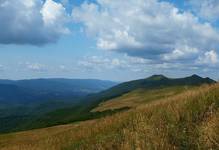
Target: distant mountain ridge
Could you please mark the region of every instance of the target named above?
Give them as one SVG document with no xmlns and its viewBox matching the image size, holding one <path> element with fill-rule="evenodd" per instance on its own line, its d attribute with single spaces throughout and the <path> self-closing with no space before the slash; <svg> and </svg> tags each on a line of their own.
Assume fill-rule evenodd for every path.
<svg viewBox="0 0 219 150">
<path fill-rule="evenodd" d="M 215 81 L 209 78 L 203 78 L 197 75 L 193 75 L 188 77 L 183 78 L 173 79 L 167 77 L 163 75 L 154 75 L 147 78 L 138 80 L 131 81 L 119 84 L 113 87 L 101 92 L 95 94 L 91 94 L 85 97 L 80 100 L 80 104 L 74 107 L 60 109 L 50 112 L 39 118 L 31 124 L 35 124 L 34 128 L 43 127 L 61 124 L 70 123 L 76 121 L 80 121 L 90 119 L 94 117 L 96 115 L 91 112 L 91 111 L 96 108 L 97 108 L 99 104 L 121 96 L 132 91 L 139 90 L 137 89 L 152 90 L 160 89 L 164 88 L 188 86 L 198 86 L 204 84 L 211 84 L 216 83 Z"/>
<path fill-rule="evenodd" d="M 98 96 L 95 95 L 95 97 L 101 97 L 99 99 L 107 100 L 108 99 L 123 95 L 124 94 L 131 91 L 142 88 L 145 89 L 153 89 L 165 87 L 174 86 L 179 86 L 183 85 L 192 86 L 198 86 L 204 84 L 212 84 L 217 82 L 213 80 L 207 77 L 208 78 L 203 78 L 195 74 L 194 75 L 182 78 L 169 78 L 163 75 L 153 75 L 147 78 L 143 79 L 135 80 L 122 83 L 115 86 L 111 88 L 106 90 L 99 93 Z"/>
<path fill-rule="evenodd" d="M 77 121 L 81 121 L 105 115 L 112 112 L 96 113 L 90 112 L 95 108 L 101 103 L 123 95 L 132 91 L 143 89 L 142 91 L 149 90 L 153 90 L 172 87 L 172 88 L 181 86 L 198 86 L 204 84 L 212 84 L 217 82 L 209 78 L 203 78 L 197 75 L 193 75 L 188 77 L 175 79 L 169 78 L 163 75 L 154 75 L 147 78 L 138 80 L 131 81 L 119 84 L 112 83 L 107 81 L 103 83 L 98 80 L 87 81 L 80 80 L 76 82 L 74 81 L 62 79 L 38 79 L 31 81 L 32 80 L 12 81 L 0 81 L 0 91 L 1 89 L 1 85 L 4 85 L 2 93 L 8 96 L 16 97 L 15 94 L 20 92 L 21 87 L 21 93 L 31 89 L 31 91 L 35 94 L 39 94 L 44 98 L 48 98 L 52 101 L 47 101 L 39 105 L 28 106 L 24 105 L 21 107 L 16 107 L 9 110 L 7 106 L 6 109 L 2 109 L 0 104 L 0 122 L 3 122 L 0 125 L 0 132 L 7 132 L 37 128 L 46 127 L 60 124 L 71 123 Z M 68 93 L 72 94 L 70 98 L 72 102 L 77 98 L 78 103 L 74 104 L 70 104 L 66 103 L 62 104 L 63 101 L 56 101 L 56 99 L 51 99 L 53 95 L 57 97 L 57 93 L 61 95 Z M 92 91 L 99 91 L 97 89 L 102 89 L 103 86 L 105 89 L 97 93 L 89 93 L 85 90 L 86 95 L 81 97 L 73 94 L 74 88 L 70 87 L 74 85 L 73 87 L 80 84 L 76 90 L 81 89 L 84 91 L 84 89 L 88 89 Z M 11 95 L 4 90 L 8 88 L 14 89 Z M 47 94 L 52 91 L 55 95 L 49 93 L 49 97 L 44 97 L 45 92 Z M 29 98 L 29 94 L 25 95 Z M 107 88 L 107 87 L 112 86 L 114 87 Z M 15 84 L 10 84 L 15 82 Z M 115 86 L 111 85 L 115 84 Z M 19 92 L 15 92 L 18 90 Z"/>
<path fill-rule="evenodd" d="M 16 81 L 12 80 L 0 80 L 0 101 L 2 102 L 4 101 L 8 103 L 11 101 L 13 103 L 18 102 L 23 103 L 27 103 L 33 101 L 47 100 L 50 99 L 50 100 L 55 99 L 55 100 L 60 99 L 72 99 L 87 95 L 87 94 L 96 93 L 109 88 L 117 84 L 117 83 L 111 81 L 107 81 L 91 79 L 70 79 L 54 78 L 52 79 L 41 79 L 19 80 Z"/>
</svg>

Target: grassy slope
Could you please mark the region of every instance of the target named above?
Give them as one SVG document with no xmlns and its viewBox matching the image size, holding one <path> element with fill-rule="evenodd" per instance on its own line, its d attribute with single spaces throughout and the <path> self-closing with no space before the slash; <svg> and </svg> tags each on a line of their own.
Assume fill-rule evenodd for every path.
<svg viewBox="0 0 219 150">
<path fill-rule="evenodd" d="M 205 83 L 214 83 L 216 82 L 208 78 L 203 78 L 196 75 L 184 78 L 174 79 L 168 78 L 162 75 L 155 75 L 148 78 L 123 83 L 113 87 L 109 89 L 96 94 L 92 94 L 85 97 L 81 99 L 79 104 L 76 106 L 57 110 L 46 113 L 36 114 L 38 115 L 28 117 L 21 121 L 19 121 L 23 118 L 18 117 L 12 122 L 10 117 L 4 119 L 7 125 L 3 124 L 4 128 L 0 128 L 0 132 L 4 133 L 9 132 L 21 131 L 33 129 L 49 127 L 51 126 L 65 124 L 97 118 L 108 115 L 114 113 L 109 110 L 112 109 L 116 109 L 134 107 L 138 106 L 139 104 L 146 103 L 151 101 L 156 100 L 170 96 L 186 90 L 185 86 L 198 86 Z M 102 104 L 96 110 L 95 108 L 102 102 Z M 106 101 L 113 99 L 113 100 L 108 102 Z M 91 113 L 92 109 L 95 113 Z M 13 123 L 16 123 L 16 127 L 15 127 Z M 107 112 L 101 112 L 105 110 Z"/>
<path fill-rule="evenodd" d="M 107 110 L 111 110 L 118 109 L 125 107 L 134 108 L 140 105 L 153 101 L 158 100 L 172 96 L 178 94 L 182 92 L 197 87 L 191 86 L 171 86 L 173 87 L 162 88 L 150 90 L 144 89 L 138 89 L 128 93 L 116 98 L 100 103 L 97 107 L 92 110 L 92 112 L 102 112 Z"/>
<path fill-rule="evenodd" d="M 189 89 L 195 87 L 189 86 L 176 86 L 172 87 L 162 88 L 153 89 L 149 90 L 143 89 L 136 90 L 125 95 L 105 102 L 100 104 L 98 108 L 99 101 L 94 102 L 92 101 L 88 103 L 83 103 L 83 105 L 68 108 L 60 109 L 50 112 L 39 117 L 39 119 L 32 120 L 26 123 L 23 123 L 23 126 L 19 126 L 18 129 L 23 130 L 28 130 L 32 129 L 48 127 L 56 125 L 68 124 L 69 123 L 88 120 L 103 117 L 105 116 L 114 114 L 116 112 L 125 110 L 129 108 L 133 108 L 138 106 L 139 105 L 150 102 L 151 101 L 158 100 L 162 98 L 171 96 Z M 99 96 L 97 93 L 97 97 Z M 93 110 L 92 112 L 90 111 Z"/>
<path fill-rule="evenodd" d="M 103 118 L 96 120 L 87 121 L 79 123 L 29 131 L 3 135 L 0 136 L 0 148 L 4 150 L 40 150 L 49 149 L 53 150 L 64 149 L 125 149 L 159 149 L 163 150 L 170 149 L 219 149 L 219 85 L 212 85 L 210 86 L 202 86 L 201 88 L 192 90 L 167 98 L 137 107 L 126 112 L 119 113 Z"/>
</svg>

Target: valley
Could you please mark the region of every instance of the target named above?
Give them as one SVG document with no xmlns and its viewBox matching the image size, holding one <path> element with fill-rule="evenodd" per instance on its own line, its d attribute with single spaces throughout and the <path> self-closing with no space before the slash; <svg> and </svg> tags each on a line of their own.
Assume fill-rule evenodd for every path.
<svg viewBox="0 0 219 150">
<path fill-rule="evenodd" d="M 157 75 L 145 79 L 122 83 L 99 93 L 88 95 L 85 99 L 81 99 L 81 103 L 73 107 L 58 109 L 43 114 L 33 119 L 26 121 L 26 125 L 20 127 L 21 132 L 2 134 L 0 136 L 0 149 L 7 150 L 43 150 L 49 149 L 53 150 L 72 149 L 136 149 L 143 149 L 147 148 L 152 149 L 179 149 L 195 149 L 199 147 L 206 149 L 214 149 L 218 148 L 219 136 L 218 110 L 219 106 L 219 87 L 216 82 L 208 78 L 202 78 L 198 76 L 192 76 L 180 79 L 171 79 L 163 76 Z M 85 101 L 88 97 L 91 99 Z"/>
<path fill-rule="evenodd" d="M 219 104 L 219 86 L 218 84 L 209 86 L 205 85 L 198 88 L 189 90 L 173 96 L 156 101 L 153 101 L 130 110 L 112 115 L 107 117 L 65 125 L 63 125 L 47 128 L 8 134 L 0 136 L 0 145 L 2 150 L 38 150 L 49 149 L 53 150 L 64 149 L 95 149 L 99 148 L 104 149 L 143 149 L 147 148 L 152 149 L 173 149 L 174 147 L 178 149 L 195 149 L 199 147 L 206 149 L 217 149 L 219 140 L 218 112 Z"/>
</svg>

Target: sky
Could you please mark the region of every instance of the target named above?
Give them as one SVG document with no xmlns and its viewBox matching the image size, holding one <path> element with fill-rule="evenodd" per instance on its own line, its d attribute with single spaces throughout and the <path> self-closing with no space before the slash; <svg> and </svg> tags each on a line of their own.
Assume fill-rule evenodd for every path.
<svg viewBox="0 0 219 150">
<path fill-rule="evenodd" d="M 217 80 L 219 79 L 219 0 L 213 0 L 122 0 L 0 0 L 0 78 L 5 79 L 55 78 L 91 78 L 107 80 L 122 81 L 144 78 L 154 74 L 162 74 L 174 78 L 188 76 L 193 74 L 197 74 L 206 77 L 210 77 Z"/>
</svg>

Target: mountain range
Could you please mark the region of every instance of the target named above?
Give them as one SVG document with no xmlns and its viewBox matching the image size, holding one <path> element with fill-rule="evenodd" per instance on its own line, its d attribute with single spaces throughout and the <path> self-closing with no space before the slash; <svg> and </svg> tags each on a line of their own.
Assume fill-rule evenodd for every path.
<svg viewBox="0 0 219 150">
<path fill-rule="evenodd" d="M 20 124 L 45 113 L 58 109 L 66 107 L 73 106 L 80 102 L 80 99 L 91 93 L 97 93 L 101 91 L 109 88 L 119 83 L 108 81 L 89 79 L 66 79 L 56 78 L 54 79 L 41 79 L 19 80 L 16 81 L 12 80 L 0 80 L 0 131 L 9 131 L 13 129 Z"/>
<path fill-rule="evenodd" d="M 18 81 L 4 80 L 0 80 L 0 103 L 1 101 L 0 112 L 0 132 L 8 132 L 31 129 L 34 128 L 39 128 L 85 120 L 101 117 L 107 115 L 109 115 L 118 111 L 129 109 L 130 105 L 121 107 L 117 110 L 103 109 L 106 111 L 98 112 L 93 112 L 99 105 L 116 98 L 118 98 L 131 92 L 135 92 L 137 90 L 141 90 L 141 93 L 145 93 L 156 90 L 161 90 L 157 92 L 162 93 L 162 90 L 168 88 L 168 92 L 174 91 L 176 89 L 181 92 L 188 87 L 195 87 L 204 84 L 212 84 L 216 82 L 209 78 L 203 78 L 197 75 L 193 75 L 188 77 L 175 79 L 166 77 L 163 75 L 154 75 L 147 78 L 143 79 L 126 82 L 119 84 L 111 81 L 66 79 L 45 79 L 23 80 Z"/>
<path fill-rule="evenodd" d="M 178 91 L 183 91 L 187 87 L 192 87 L 199 86 L 203 84 L 212 84 L 216 82 L 209 78 L 203 78 L 197 75 L 193 75 L 188 77 L 174 79 L 166 77 L 163 75 L 154 75 L 147 78 L 143 79 L 126 82 L 119 84 L 110 81 L 92 80 L 82 80 L 60 79 L 46 79 L 24 80 L 19 81 L 1 80 L 0 83 L 0 99 L 1 103 L 0 110 L 0 121 L 3 122 L 0 126 L 0 132 L 8 132 L 35 128 L 39 128 L 61 124 L 63 124 L 96 118 L 116 112 L 128 109 L 128 107 L 122 107 L 117 110 L 107 110 L 103 112 L 91 112 L 101 104 L 110 100 L 121 96 L 136 90 L 142 89 L 143 93 L 153 90 L 174 87 L 170 90 L 181 89 Z"/>
<path fill-rule="evenodd" d="M 98 80 L 88 79 L 60 79 L 56 78 L 58 79 L 43 79 L 21 80 L 16 81 L 10 80 L 0 80 L 0 102 L 3 103 L 10 103 L 14 104 L 17 103 L 21 104 L 23 103 L 28 104 L 26 103 L 31 103 L 34 101 L 41 102 L 45 100 L 55 100 L 59 99 L 64 100 L 76 100 L 76 99 L 91 93 L 96 93 L 109 88 L 116 85 L 117 83 L 115 82 Z"/>
<path fill-rule="evenodd" d="M 174 149 L 218 149 L 218 142 L 219 102 L 219 85 L 213 80 L 209 78 L 203 78 L 197 75 L 193 75 L 188 77 L 175 79 L 166 77 L 162 75 L 154 75 L 147 78 L 122 83 L 97 93 L 89 94 L 78 99 L 78 103 L 69 103 L 70 101 L 64 105 L 65 100 L 55 100 L 45 101 L 39 105 L 34 104 L 30 105 L 24 104 L 11 109 L 9 107 L 7 116 L 0 117 L 0 149 L 4 149 L 8 150 L 15 149 L 74 149 L 138 149 Z M 5 91 L 13 89 L 12 86 L 6 86 Z"/>
</svg>

